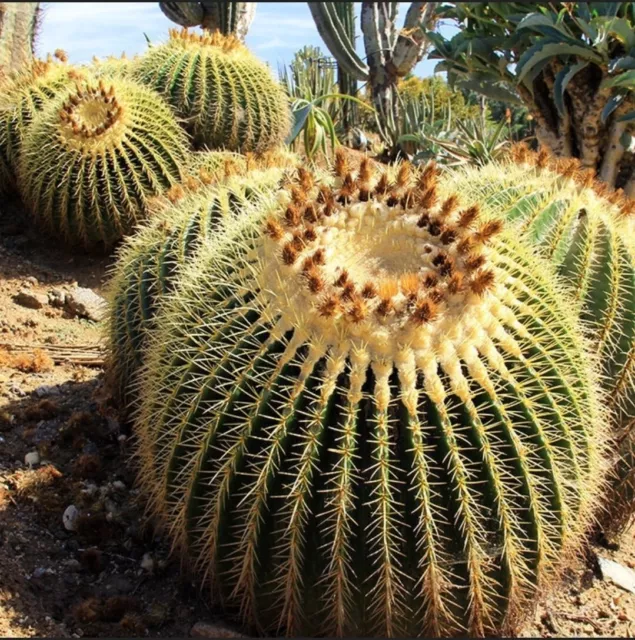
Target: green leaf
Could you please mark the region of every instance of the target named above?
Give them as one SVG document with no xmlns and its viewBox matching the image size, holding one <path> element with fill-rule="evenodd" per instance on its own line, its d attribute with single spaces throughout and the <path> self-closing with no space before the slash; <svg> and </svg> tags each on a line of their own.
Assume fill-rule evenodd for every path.
<svg viewBox="0 0 635 640">
<path fill-rule="evenodd" d="M 635 121 L 635 110 L 633 110 L 617 119 L 616 122 L 630 122 Z"/>
<path fill-rule="evenodd" d="M 619 105 L 622 101 L 624 97 L 623 95 L 613 95 L 607 102 L 602 110 L 601 115 L 601 122 L 605 123 L 608 118 Z"/>
<path fill-rule="evenodd" d="M 614 35 L 628 50 L 635 46 L 635 30 L 633 25 L 629 21 L 624 18 L 616 18 L 611 23 L 608 32 Z"/>
<path fill-rule="evenodd" d="M 561 42 L 555 42 L 549 39 L 545 39 L 533 46 L 521 56 L 517 67 L 518 81 L 520 83 L 530 70 L 537 64 L 546 59 L 564 55 L 575 55 L 601 65 L 602 58 L 589 47 L 580 45 L 573 45 Z"/>
<path fill-rule="evenodd" d="M 619 70 L 624 70 L 635 69 L 635 56 L 624 56 L 610 61 L 608 68 L 609 74 Z"/>
<path fill-rule="evenodd" d="M 554 101 L 558 111 L 561 116 L 565 115 L 564 93 L 570 80 L 580 71 L 588 65 L 588 62 L 582 61 L 570 66 L 568 66 L 559 71 L 555 79 L 553 93 L 554 91 Z"/>
<path fill-rule="evenodd" d="M 297 137 L 304 127 L 313 107 L 309 104 L 309 105 L 293 111 L 294 123 L 291 131 L 287 139 L 287 144 L 291 144 Z"/>
<path fill-rule="evenodd" d="M 635 70 L 630 70 L 615 76 L 606 78 L 605 78 L 600 85 L 600 89 L 612 87 L 620 87 L 635 88 Z"/>
<path fill-rule="evenodd" d="M 483 95 L 491 99 L 514 104 L 523 104 L 518 95 L 502 86 L 474 78 L 475 79 L 461 80 L 457 82 L 459 87 L 469 91 L 474 91 Z"/>
</svg>

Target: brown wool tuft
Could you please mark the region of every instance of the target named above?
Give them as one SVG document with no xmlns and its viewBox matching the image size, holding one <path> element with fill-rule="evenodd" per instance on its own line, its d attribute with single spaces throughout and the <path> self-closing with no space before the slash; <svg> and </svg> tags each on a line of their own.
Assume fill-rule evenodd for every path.
<svg viewBox="0 0 635 640">
<path fill-rule="evenodd" d="M 364 299 L 371 299 L 377 296 L 377 289 L 373 283 L 369 282 L 364 285 L 362 289 L 361 294 Z"/>
<path fill-rule="evenodd" d="M 275 220 L 270 218 L 266 221 L 265 228 L 265 233 L 272 239 L 277 241 L 281 239 L 283 235 L 283 230 L 279 223 Z"/>
<path fill-rule="evenodd" d="M 452 214 L 455 210 L 458 205 L 458 197 L 455 195 L 451 195 L 442 203 L 440 213 L 441 217 L 446 217 Z"/>
<path fill-rule="evenodd" d="M 335 155 L 334 173 L 338 177 L 343 178 L 349 172 L 348 164 L 344 150 L 341 147 L 336 150 Z"/>
<path fill-rule="evenodd" d="M 342 287 L 341 300 L 349 301 L 353 299 L 356 293 L 355 286 L 352 282 L 348 282 Z"/>
<path fill-rule="evenodd" d="M 390 298 L 383 298 L 380 302 L 376 309 L 377 314 L 383 317 L 387 316 L 392 312 L 393 308 L 393 304 Z"/>
<path fill-rule="evenodd" d="M 315 231 L 312 227 L 310 227 L 305 230 L 304 235 L 304 240 L 307 242 L 312 242 L 316 240 L 317 239 L 317 235 Z"/>
<path fill-rule="evenodd" d="M 334 280 L 334 285 L 339 287 L 343 287 L 347 284 L 349 279 L 349 275 L 347 270 L 342 270 L 342 271 L 335 281 Z"/>
<path fill-rule="evenodd" d="M 415 294 L 419 291 L 420 281 L 419 276 L 415 273 L 407 273 L 400 276 L 399 281 L 399 285 L 401 290 L 406 296 Z"/>
<path fill-rule="evenodd" d="M 411 174 L 411 165 L 407 162 L 403 162 L 400 166 L 397 175 L 396 180 L 396 184 L 398 188 L 406 188 L 410 180 Z"/>
<path fill-rule="evenodd" d="M 282 250 L 282 259 L 283 263 L 289 266 L 293 265 L 297 257 L 297 252 L 291 243 L 287 243 Z"/>
<path fill-rule="evenodd" d="M 308 271 L 305 275 L 307 280 L 307 284 L 309 289 L 312 293 L 318 293 L 323 290 L 324 286 L 324 280 L 315 266 L 312 270 Z"/>
<path fill-rule="evenodd" d="M 417 324 L 426 324 L 432 321 L 436 315 L 436 309 L 434 303 L 430 300 L 426 300 L 417 304 L 411 316 L 412 320 Z"/>
<path fill-rule="evenodd" d="M 364 320 L 366 316 L 366 310 L 365 305 L 363 301 L 359 299 L 355 299 L 352 303 L 351 307 L 348 313 L 349 319 L 354 323 L 358 323 Z"/>
<path fill-rule="evenodd" d="M 424 191 L 430 188 L 434 188 L 436 185 L 438 173 L 436 162 L 433 159 L 421 172 L 417 182 L 417 186 L 419 190 Z"/>
<path fill-rule="evenodd" d="M 303 167 L 298 167 L 297 172 L 297 176 L 299 185 L 301 189 L 305 192 L 310 191 L 314 185 L 314 177 L 312 173 Z"/>
<path fill-rule="evenodd" d="M 325 263 L 325 253 L 323 249 L 319 247 L 314 253 L 312 257 L 313 262 L 317 265 L 324 265 Z"/>
<path fill-rule="evenodd" d="M 484 255 L 479 254 L 470 256 L 465 260 L 464 264 L 466 271 L 472 272 L 477 270 L 481 268 L 486 263 L 486 259 Z"/>
<path fill-rule="evenodd" d="M 338 311 L 340 304 L 338 297 L 333 295 L 328 295 L 323 301 L 318 308 L 319 313 L 324 317 L 331 317 Z"/>
<path fill-rule="evenodd" d="M 377 195 L 382 195 L 386 194 L 389 188 L 388 179 L 386 173 L 382 173 L 374 189 L 374 193 Z"/>
<path fill-rule="evenodd" d="M 489 270 L 482 270 L 475 275 L 469 285 L 472 292 L 478 295 L 483 295 L 493 287 L 495 282 L 495 275 L 493 271 L 488 269 Z"/>
<path fill-rule="evenodd" d="M 422 283 L 425 288 L 432 288 L 436 287 L 439 281 L 438 276 L 433 273 L 429 273 L 423 278 Z"/>
<path fill-rule="evenodd" d="M 419 194 L 418 199 L 418 203 L 422 208 L 427 209 L 434 207 L 437 202 L 438 198 L 436 190 L 436 187 L 432 186 L 427 189 Z"/>
<path fill-rule="evenodd" d="M 291 243 L 294 249 L 299 252 L 304 248 L 305 244 L 304 240 L 302 236 L 299 232 L 294 232 L 293 237 Z"/>
<path fill-rule="evenodd" d="M 493 220 L 482 225 L 475 235 L 475 239 L 483 243 L 487 243 L 489 240 L 502 231 L 503 227 L 502 221 L 498 220 Z"/>
<path fill-rule="evenodd" d="M 476 220 L 480 216 L 480 211 L 478 205 L 473 205 L 460 212 L 458 221 L 457 226 L 460 228 L 469 228 Z"/>
<path fill-rule="evenodd" d="M 299 210 L 291 205 L 287 207 L 284 218 L 286 222 L 289 227 L 295 227 L 299 225 L 301 221 L 301 216 Z"/>
<path fill-rule="evenodd" d="M 306 208 L 303 215 L 304 219 L 308 222 L 313 224 L 317 222 L 318 218 L 317 212 L 314 204 L 312 203 L 306 206 Z"/>
<path fill-rule="evenodd" d="M 464 287 L 463 276 L 459 273 L 454 273 L 448 282 L 447 291 L 452 295 L 454 295 L 462 292 Z"/>
<path fill-rule="evenodd" d="M 446 228 L 446 230 L 441 234 L 440 238 L 441 242 L 445 245 L 449 245 L 455 242 L 457 235 L 455 230 L 451 228 Z"/>
</svg>

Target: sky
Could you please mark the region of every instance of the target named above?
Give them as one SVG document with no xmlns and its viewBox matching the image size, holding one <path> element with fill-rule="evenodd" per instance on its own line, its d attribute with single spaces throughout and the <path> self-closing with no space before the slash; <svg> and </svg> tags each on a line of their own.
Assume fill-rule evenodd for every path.
<svg viewBox="0 0 635 640">
<path fill-rule="evenodd" d="M 176 26 L 162 12 L 157 2 L 44 2 L 43 7 L 43 20 L 36 46 L 36 53 L 42 57 L 60 47 L 68 53 L 70 62 L 77 63 L 89 62 L 93 56 L 121 55 L 124 50 L 129 57 L 144 51 L 147 45 L 144 33 L 152 43 L 166 40 L 168 28 Z M 253 53 L 268 63 L 275 72 L 280 64 L 289 64 L 295 52 L 306 45 L 320 46 L 326 55 L 330 55 L 318 33 L 306 2 L 259 2 L 254 19 L 245 42 Z M 423 77 L 433 75 L 436 60 L 422 60 L 415 69 L 415 74 Z M 399 18 L 403 21 L 409 3 L 402 3 Z M 360 30 L 356 49 L 363 56 L 363 46 Z M 442 27 L 441 32 L 446 36 L 456 31 L 452 28 Z"/>
</svg>

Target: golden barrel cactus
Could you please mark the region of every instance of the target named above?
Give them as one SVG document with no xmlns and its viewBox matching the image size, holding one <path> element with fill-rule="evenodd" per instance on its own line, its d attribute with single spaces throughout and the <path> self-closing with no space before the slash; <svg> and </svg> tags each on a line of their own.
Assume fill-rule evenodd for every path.
<svg viewBox="0 0 635 640">
<path fill-rule="evenodd" d="M 196 147 L 220 148 L 244 153 L 249 151 L 262 152 L 282 144 L 290 130 L 291 117 L 288 99 L 280 84 L 274 79 L 269 69 L 259 60 L 233 35 L 224 35 L 219 32 L 201 35 L 184 30 L 170 30 L 168 42 L 150 48 L 135 65 L 133 76 L 157 90 L 169 101 L 192 134 Z"/>
<path fill-rule="evenodd" d="M 587 325 L 601 366 L 602 378 L 615 417 L 613 433 L 615 451 L 621 451 L 623 458 L 617 461 L 617 477 L 612 495 L 607 495 L 607 525 L 619 528 L 627 522 L 635 507 L 635 201 L 595 180 L 593 170 L 583 170 L 577 159 L 555 159 L 545 152 L 535 153 L 520 145 L 514 148 L 510 158 L 479 169 L 471 168 L 453 172 L 444 179 L 444 189 L 457 191 L 479 202 L 484 210 L 503 219 L 554 264 L 573 296 L 575 308 Z"/>
<path fill-rule="evenodd" d="M 141 482 L 153 513 L 161 518 L 176 543 L 206 576 L 217 601 L 265 631 L 299 635 L 405 636 L 494 633 L 509 628 L 579 543 L 590 522 L 603 487 L 605 426 L 604 399 L 578 320 L 551 267 L 507 231 L 453 194 L 439 198 L 434 170 L 413 178 L 406 165 L 393 174 L 373 171 L 366 160 L 352 172 L 339 157 L 334 180 L 320 180 L 302 168 L 294 182 L 227 225 L 224 233 L 184 268 L 178 288 L 166 300 L 156 321 L 139 388 L 141 404 L 136 421 Z"/>
<path fill-rule="evenodd" d="M 157 94 L 144 86 L 119 78 L 106 83 L 102 80 L 84 83 L 50 103 L 31 126 L 24 142 L 19 171 L 20 190 L 35 219 L 46 229 L 71 244 L 111 246 L 148 215 L 148 201 L 181 180 L 187 159 L 187 140 L 169 108 Z"/>
<path fill-rule="evenodd" d="M 55 53 L 60 60 L 55 62 L 51 56 L 45 60 L 35 60 L 28 69 L 13 74 L 0 83 L 0 193 L 10 191 L 15 188 L 18 159 L 24 137 L 34 118 L 51 99 L 64 92 L 76 81 L 85 77 L 83 72 L 66 64 L 66 53 L 60 50 Z"/>
</svg>

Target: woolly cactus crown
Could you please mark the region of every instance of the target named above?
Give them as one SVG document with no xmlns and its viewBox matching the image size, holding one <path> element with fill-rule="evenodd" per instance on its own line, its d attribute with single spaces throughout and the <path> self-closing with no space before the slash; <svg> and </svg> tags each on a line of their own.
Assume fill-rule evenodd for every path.
<svg viewBox="0 0 635 640">
<path fill-rule="evenodd" d="M 134 224 L 146 216 L 148 200 L 180 180 L 186 160 L 187 141 L 167 105 L 151 90 L 130 81 L 119 79 L 106 83 L 102 80 L 84 83 L 52 102 L 31 127 L 25 141 L 20 164 L 19 181 L 23 197 L 34 215 L 51 231 L 60 235 L 68 242 L 89 245 L 100 243 L 108 247 L 132 230 Z"/>
<path fill-rule="evenodd" d="M 67 89 L 73 82 L 85 78 L 85 73 L 66 64 L 66 53 L 58 49 L 54 55 L 60 62 L 54 61 L 52 56 L 48 56 L 46 60 L 35 60 L 27 70 L 14 73 L 0 83 L 0 192 L 9 190 L 14 187 L 18 158 L 23 140 L 34 117 L 41 111 L 48 101 Z"/>
<path fill-rule="evenodd" d="M 302 170 L 271 202 L 229 223 L 213 247 L 206 247 L 188 267 L 158 317 L 140 387 L 141 406 L 137 419 L 141 480 L 153 510 L 212 583 L 213 592 L 226 607 L 236 606 L 245 620 L 290 634 L 361 635 L 482 634 L 497 631 L 530 603 L 537 585 L 545 584 L 588 525 L 602 484 L 604 416 L 592 358 L 587 357 L 586 343 L 549 266 L 502 229 L 501 221 L 482 219 L 477 206 L 463 206 L 455 195 L 439 199 L 433 167 L 414 178 L 404 166 L 393 176 L 372 171 L 366 162 L 351 173 L 340 155 L 331 185 Z"/>
<path fill-rule="evenodd" d="M 161 92 L 186 122 L 188 128 L 193 134 L 196 145 L 245 152 L 251 151 L 262 152 L 281 144 L 289 133 L 291 118 L 288 100 L 281 86 L 274 79 L 265 65 L 251 54 L 235 35 L 224 35 L 219 32 L 199 35 L 184 29 L 180 31 L 173 28 L 169 33 L 169 40 L 164 44 L 151 47 L 135 66 L 134 77 Z"/>
</svg>

